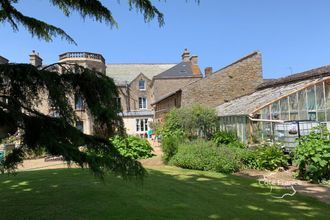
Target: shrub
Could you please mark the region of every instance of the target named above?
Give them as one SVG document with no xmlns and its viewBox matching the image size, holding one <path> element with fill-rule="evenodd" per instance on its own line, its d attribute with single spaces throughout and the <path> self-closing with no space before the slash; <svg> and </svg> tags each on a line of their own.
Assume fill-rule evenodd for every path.
<svg viewBox="0 0 330 220">
<path fill-rule="evenodd" d="M 329 132 L 322 128 L 322 132 L 317 131 L 313 131 L 308 135 L 301 138 L 297 147 L 294 152 L 294 162 L 298 167 L 298 177 L 306 180 L 310 180 L 316 182 L 321 182 L 325 180 L 329 180 L 330 176 L 330 147 Z"/>
<path fill-rule="evenodd" d="M 219 172 L 224 173 L 232 173 L 238 171 L 241 165 L 240 156 L 237 151 L 233 148 L 221 147 L 217 147 L 214 142 L 201 140 L 197 140 L 192 142 L 180 144 L 177 152 L 170 161 L 170 164 L 180 167 L 189 169 L 202 170 L 207 170 Z"/>
<path fill-rule="evenodd" d="M 216 143 L 218 146 L 223 145 L 225 145 L 229 147 L 234 147 L 243 148 L 244 146 L 244 144 L 240 142 L 238 138 L 236 133 L 235 132 L 227 131 L 219 131 L 212 135 L 212 141 Z"/>
<path fill-rule="evenodd" d="M 246 168 L 255 169 L 260 169 L 257 163 L 257 159 L 256 161 L 257 156 L 256 151 L 251 149 L 241 149 L 243 150 L 239 151 L 242 165 L 242 167 Z"/>
<path fill-rule="evenodd" d="M 200 137 L 204 138 L 209 139 L 213 133 L 216 127 L 217 120 L 217 115 L 215 110 L 211 108 L 204 107 L 199 105 L 195 105 L 191 107 L 185 107 L 171 110 L 166 116 L 165 120 L 162 124 L 157 126 L 156 130 L 158 134 L 160 134 L 163 138 L 168 136 L 172 136 L 178 134 L 191 140 Z"/>
<path fill-rule="evenodd" d="M 178 147 L 179 144 L 183 142 L 183 138 L 178 134 L 174 134 L 176 135 L 167 136 L 163 137 L 161 144 L 162 149 L 163 153 L 163 158 L 162 156 L 163 161 L 167 164 L 173 156 L 177 153 Z"/>
<path fill-rule="evenodd" d="M 246 150 L 242 156 L 242 161 L 246 167 L 254 169 L 261 169 L 274 170 L 279 167 L 287 167 L 289 158 L 281 149 L 274 145 L 270 146 L 266 145 L 260 147 L 255 150 Z"/>
<path fill-rule="evenodd" d="M 143 159 L 148 158 L 153 156 L 152 152 L 152 148 L 149 143 L 146 139 L 142 139 L 138 137 L 133 136 L 129 136 L 125 137 L 118 135 L 111 139 L 113 144 L 117 149 L 121 155 L 132 158 L 133 159 Z"/>
</svg>

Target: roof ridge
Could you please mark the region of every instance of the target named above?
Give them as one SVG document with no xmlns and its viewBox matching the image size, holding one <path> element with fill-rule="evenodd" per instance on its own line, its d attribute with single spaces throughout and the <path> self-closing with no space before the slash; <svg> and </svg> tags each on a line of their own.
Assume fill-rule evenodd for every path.
<svg viewBox="0 0 330 220">
<path fill-rule="evenodd" d="M 108 63 L 105 65 L 176 65 L 179 63 Z"/>
<path fill-rule="evenodd" d="M 261 54 L 262 53 L 258 50 L 256 50 L 240 58 L 225 66 L 215 71 L 212 72 L 215 73 L 216 73 L 227 68 L 240 62 L 253 56 L 257 54 Z"/>
<path fill-rule="evenodd" d="M 312 78 L 317 77 L 321 77 L 319 76 L 330 74 L 330 65 L 325 65 L 323 66 L 304 71 L 292 74 L 287 76 L 274 79 L 268 82 L 261 83 L 257 88 L 257 90 L 260 90 L 269 87 L 271 87 L 283 84 L 292 83 L 300 80 Z"/>
</svg>

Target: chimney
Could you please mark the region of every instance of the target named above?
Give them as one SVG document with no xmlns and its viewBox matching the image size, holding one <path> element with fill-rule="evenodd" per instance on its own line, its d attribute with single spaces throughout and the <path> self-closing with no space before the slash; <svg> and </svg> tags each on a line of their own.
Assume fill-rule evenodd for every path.
<svg viewBox="0 0 330 220">
<path fill-rule="evenodd" d="M 189 60 L 190 60 L 192 71 L 193 75 L 201 75 L 200 70 L 198 63 L 198 56 L 196 55 L 192 55 L 194 56 L 191 56 Z"/>
<path fill-rule="evenodd" d="M 204 71 L 204 76 L 206 77 L 212 74 L 213 70 L 213 68 L 211 67 L 206 67 Z"/>
<path fill-rule="evenodd" d="M 35 50 L 32 50 L 32 53 L 29 55 L 30 59 L 30 64 L 36 67 L 38 67 L 42 66 L 42 59 L 39 55 L 39 53 L 36 53 Z"/>
<path fill-rule="evenodd" d="M 182 62 L 189 62 L 190 53 L 187 48 L 183 50 L 185 51 L 182 53 Z"/>
<path fill-rule="evenodd" d="M 10 61 L 9 60 L 1 56 L 0 57 L 0 64 L 6 64 Z"/>
<path fill-rule="evenodd" d="M 198 65 L 198 56 L 196 55 L 192 55 L 190 58 L 190 63 L 191 61 L 192 65 Z"/>
</svg>

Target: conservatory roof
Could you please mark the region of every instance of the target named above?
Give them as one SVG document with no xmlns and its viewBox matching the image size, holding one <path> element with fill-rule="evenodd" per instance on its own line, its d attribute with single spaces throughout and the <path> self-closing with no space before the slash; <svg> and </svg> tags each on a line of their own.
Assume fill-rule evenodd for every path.
<svg viewBox="0 0 330 220">
<path fill-rule="evenodd" d="M 259 90 L 249 95 L 243 96 L 228 102 L 222 104 L 216 107 L 217 112 L 218 116 L 230 116 L 247 115 L 251 115 L 258 110 L 267 105 L 293 93 L 298 91 L 311 85 L 315 84 L 324 80 L 330 78 L 330 77 L 323 77 L 316 79 L 308 79 L 296 82 L 289 84 L 285 84 L 279 85 L 275 87 L 270 87 Z"/>
</svg>

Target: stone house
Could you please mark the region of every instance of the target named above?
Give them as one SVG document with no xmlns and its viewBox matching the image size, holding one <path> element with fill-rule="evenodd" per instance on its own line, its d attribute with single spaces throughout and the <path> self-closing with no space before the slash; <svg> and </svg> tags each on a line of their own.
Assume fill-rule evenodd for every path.
<svg viewBox="0 0 330 220">
<path fill-rule="evenodd" d="M 177 64 L 107 64 L 106 75 L 113 78 L 118 88 L 119 94 L 117 101 L 122 110 L 122 114 L 127 133 L 141 136 L 145 136 L 147 131 L 150 130 L 150 124 L 154 118 L 154 112 L 151 104 L 162 95 L 170 91 L 174 91 L 182 86 L 202 78 L 197 61 L 197 56 L 191 56 L 187 49 L 183 53 L 181 62 Z"/>
<path fill-rule="evenodd" d="M 188 83 L 184 86 L 180 87 L 176 90 L 170 92 L 156 100 L 152 103 L 155 111 L 155 120 L 162 120 L 165 114 L 173 108 L 179 108 L 183 106 L 189 106 L 195 103 L 210 107 L 214 107 L 241 96 L 249 94 L 255 91 L 258 85 L 263 82 L 261 53 L 257 52 L 254 52 L 212 73 L 212 68 L 209 67 L 205 69 L 205 77 Z"/>
<path fill-rule="evenodd" d="M 179 63 L 149 64 L 106 64 L 104 57 L 100 54 L 87 52 L 67 52 L 59 55 L 59 63 L 65 64 L 77 64 L 86 68 L 98 71 L 105 74 L 113 79 L 118 89 L 119 96 L 114 100 L 122 111 L 121 113 L 127 133 L 133 135 L 146 136 L 147 131 L 150 130 L 150 124 L 154 118 L 154 112 L 151 104 L 162 95 L 170 91 L 174 91 L 183 86 L 202 78 L 198 64 L 198 56 L 191 56 L 187 49 L 182 54 L 182 59 Z M 87 108 L 85 108 L 84 100 L 76 94 L 72 94 L 71 101 L 78 117 L 75 126 L 86 134 L 93 134 L 93 119 Z M 45 96 L 38 108 L 42 113 L 56 117 L 57 113 L 51 106 L 45 92 Z M 34 50 L 29 56 L 31 64 L 37 67 L 44 67 L 42 58 Z M 6 58 L 0 56 L 0 63 L 9 63 Z M 57 67 L 55 71 L 61 71 L 61 67 Z"/>
</svg>

